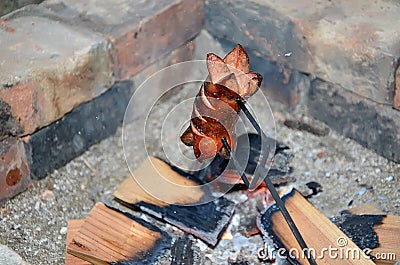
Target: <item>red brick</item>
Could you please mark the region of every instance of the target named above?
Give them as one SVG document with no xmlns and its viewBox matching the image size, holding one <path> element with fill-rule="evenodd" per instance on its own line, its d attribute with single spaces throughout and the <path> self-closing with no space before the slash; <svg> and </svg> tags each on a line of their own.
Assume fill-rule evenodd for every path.
<svg viewBox="0 0 400 265">
<path fill-rule="evenodd" d="M 196 36 L 202 28 L 204 18 L 203 7 L 203 1 L 193 0 L 181 0 L 179 1 L 173 1 L 166 7 L 156 13 L 146 21 L 133 27 L 129 25 L 112 33 L 109 39 L 112 44 L 111 54 L 116 76 L 120 79 L 130 78 L 155 61 L 160 57 L 169 53 Z"/>
<path fill-rule="evenodd" d="M 398 67 L 396 72 L 395 81 L 395 91 L 393 103 L 393 107 L 398 110 L 400 110 L 400 67 Z"/>
<path fill-rule="evenodd" d="M 195 42 L 190 42 L 185 44 L 168 54 L 168 55 L 161 58 L 154 63 L 150 65 L 144 69 L 139 73 L 132 78 L 136 86 L 140 86 L 142 82 L 144 82 L 148 77 L 161 70 L 169 66 L 180 62 L 192 60 L 194 59 Z M 160 85 L 160 89 L 163 89 L 161 83 Z M 183 75 L 185 73 L 180 73 Z"/>
<path fill-rule="evenodd" d="M 30 157 L 29 164 L 32 179 L 42 179 L 55 169 L 62 166 L 75 157 L 81 154 L 92 145 L 113 134 L 121 124 L 123 119 L 126 108 L 134 90 L 132 84 L 133 83 L 138 86 L 145 80 L 154 73 L 172 64 L 183 61 L 189 60 L 193 59 L 194 42 L 180 47 L 174 51 L 142 71 L 133 78 L 133 82 L 130 81 L 118 82 L 106 92 L 100 96 L 76 108 L 58 121 L 26 137 L 21 138 L 25 141 L 25 148 Z M 155 84 L 155 88 L 165 89 L 165 86 Z M 145 97 L 141 99 L 146 103 L 150 97 Z M 135 114 L 141 113 L 139 109 Z M 117 106 L 114 102 L 118 102 Z"/>
<path fill-rule="evenodd" d="M 121 0 L 119 5 L 105 1 L 51 0 L 37 6 L 27 8 L 10 16 L 5 23 L 16 31 L 10 32 L 0 30 L 1 47 L 0 54 L 0 63 L 3 67 L 0 73 L 0 84 L 4 84 L 0 91 L 0 105 L 10 106 L 11 116 L 0 108 L 0 120 L 7 116 L 7 123 L 0 124 L 0 139 L 7 135 L 27 135 L 59 119 L 77 106 L 92 99 L 106 91 L 115 82 L 115 76 L 119 81 L 131 78 L 145 68 L 193 38 L 201 29 L 204 17 L 202 0 L 171 0 L 161 1 L 149 0 L 143 3 L 132 0 Z"/>
<path fill-rule="evenodd" d="M 27 188 L 30 183 L 30 173 L 27 161 L 25 150 L 23 143 L 15 138 L 8 138 L 0 142 L 0 202 L 3 202 L 8 199 L 14 196 L 23 191 Z"/>
<path fill-rule="evenodd" d="M 323 1 L 310 5 L 310 1 L 304 0 L 295 1 L 285 0 L 281 1 L 261 0 L 248 1 L 244 0 L 231 1 L 225 0 L 211 0 L 206 2 L 206 28 L 213 35 L 258 51 L 267 57 L 301 72 L 308 73 L 327 81 L 338 84 L 362 96 L 384 104 L 391 104 L 391 94 L 396 61 L 399 56 L 399 33 L 396 21 L 400 12 L 400 5 L 393 1 Z"/>
<path fill-rule="evenodd" d="M 358 95 L 336 84 L 331 83 L 318 79 L 314 79 L 311 84 L 310 97 L 308 101 L 308 111 L 311 115 L 327 124 L 328 126 L 346 136 L 359 142 L 362 146 L 373 149 L 379 154 L 397 163 L 400 163 L 400 112 L 395 110 L 389 106 L 377 103 L 364 97 Z"/>
<path fill-rule="evenodd" d="M 103 33 L 106 37 L 110 44 L 110 53 L 113 64 L 113 70 L 117 79 L 122 80 L 131 78 L 151 64 L 186 43 L 199 33 L 203 26 L 204 18 L 204 5 L 202 0 L 148 0 L 144 1 L 130 0 L 119 0 L 117 5 L 111 1 L 100 1 L 90 0 L 86 1 L 74 0 L 51 0 L 39 5 L 46 10 L 54 10 L 54 14 L 66 20 L 89 27 L 96 31 Z M 65 6 L 68 8 L 59 8 Z"/>
<path fill-rule="evenodd" d="M 18 121 L 19 135 L 31 134 L 36 130 L 60 118 L 77 106 L 99 95 L 108 89 L 114 81 L 110 65 L 109 58 L 105 45 L 100 43 L 104 40 L 103 35 L 88 30 L 75 27 L 45 18 L 32 16 L 10 18 L 6 24 L 16 29 L 13 33 L 5 32 L 0 30 L 0 38 L 2 42 L 2 48 L 0 52 L 0 63 L 4 64 L 0 76 L 0 84 L 7 84 L 0 91 L 0 99 L 11 107 L 11 113 L 12 119 Z M 3 134 L 10 134 L 6 130 Z"/>
</svg>

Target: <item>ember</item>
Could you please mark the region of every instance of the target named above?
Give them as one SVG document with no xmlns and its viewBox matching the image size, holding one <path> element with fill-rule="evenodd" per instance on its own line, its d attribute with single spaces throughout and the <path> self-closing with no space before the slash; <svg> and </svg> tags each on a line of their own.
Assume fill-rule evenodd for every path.
<svg viewBox="0 0 400 265">
<path fill-rule="evenodd" d="M 231 232 L 224 232 L 224 233 L 221 238 L 223 240 L 229 240 L 233 239 L 233 236 Z"/>
</svg>

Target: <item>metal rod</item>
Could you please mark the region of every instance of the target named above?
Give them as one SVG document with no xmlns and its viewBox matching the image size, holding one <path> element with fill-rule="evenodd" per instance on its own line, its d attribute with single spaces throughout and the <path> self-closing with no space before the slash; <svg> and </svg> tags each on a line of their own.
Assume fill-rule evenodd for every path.
<svg viewBox="0 0 400 265">
<path fill-rule="evenodd" d="M 301 248 L 305 252 L 308 262 L 312 265 L 317 265 L 317 264 L 314 258 L 310 253 L 308 248 L 302 236 L 290 215 L 285 205 L 267 174 L 265 174 L 264 181 L 271 194 L 282 214 L 284 218 L 296 239 Z M 240 107 L 253 126 L 262 138 L 262 140 L 267 138 L 265 134 L 261 128 L 247 108 L 243 100 L 237 100 Z M 230 155 L 231 159 L 233 159 L 235 166 L 239 163 L 238 162 L 227 142 L 223 137 L 222 141 L 225 147 L 228 151 Z M 242 180 L 246 179 L 248 184 L 248 179 L 244 172 L 240 173 Z"/>
<path fill-rule="evenodd" d="M 235 156 L 234 155 L 225 137 L 222 137 L 222 142 L 225 147 L 229 153 L 231 158 Z M 248 187 L 250 186 L 250 184 L 248 179 L 244 174 L 240 174 L 241 177 L 245 185 Z M 240 168 L 239 162 L 238 162 L 236 158 L 233 159 L 233 160 L 235 168 Z"/>
<path fill-rule="evenodd" d="M 303 251 L 307 251 L 306 256 L 308 260 L 311 265 L 317 265 L 314 259 L 310 254 L 307 246 L 304 240 L 294 222 L 286 208 L 278 193 L 267 175 L 264 180 L 270 192 L 287 223 L 292 232 Z M 239 163 L 227 142 L 225 138 L 222 138 L 222 142 L 225 147 L 228 151 L 232 160 L 233 160 L 235 167 L 240 168 Z M 245 183 L 247 187 L 249 182 L 247 177 L 243 171 L 240 175 L 242 179 Z"/>
<path fill-rule="evenodd" d="M 266 138 L 266 136 L 265 134 L 257 122 L 248 109 L 245 104 L 243 100 L 242 99 L 238 99 L 237 102 L 240 108 L 244 113 L 251 123 L 253 127 L 254 127 L 257 132 L 262 138 Z"/>
<path fill-rule="evenodd" d="M 261 137 L 261 141 L 262 145 L 261 144 L 262 148 L 265 142 L 266 143 L 267 136 L 266 135 L 257 122 L 248 109 L 245 104 L 245 101 L 242 99 L 238 99 L 237 102 L 240 108 L 244 113 L 250 122 L 257 132 Z M 249 188 L 252 189 L 254 188 L 259 179 L 259 177 L 258 176 L 254 176 L 250 184 Z M 260 163 L 263 167 L 264 167 L 268 158 L 268 154 L 264 154 Z M 268 149 L 269 151 L 269 145 L 268 148 L 263 148 L 263 150 Z"/>
<path fill-rule="evenodd" d="M 271 194 L 280 210 L 288 225 L 296 239 L 301 248 L 305 253 L 305 255 L 308 261 L 311 265 L 315 265 L 317 264 L 313 257 L 310 253 L 308 247 L 294 222 L 286 208 L 284 203 L 281 199 L 275 188 L 272 183 L 269 177 L 265 177 L 264 180 Z"/>
</svg>

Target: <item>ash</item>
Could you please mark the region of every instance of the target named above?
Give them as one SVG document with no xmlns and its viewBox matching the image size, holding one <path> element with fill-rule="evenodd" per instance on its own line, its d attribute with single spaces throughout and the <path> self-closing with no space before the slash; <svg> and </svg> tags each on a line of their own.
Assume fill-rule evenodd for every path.
<svg viewBox="0 0 400 265">
<path fill-rule="evenodd" d="M 9 201 L 0 208 L 0 243 L 10 248 L 31 264 L 64 264 L 65 254 L 66 228 L 68 219 L 84 219 L 96 202 L 102 201 L 134 214 L 157 225 L 177 238 L 183 236 L 183 232 L 173 227 L 140 212 L 134 212 L 116 203 L 112 198 L 112 194 L 121 182 L 129 173 L 124 157 L 120 129 L 115 135 L 90 148 L 87 152 L 47 176 L 44 180 L 34 181 L 31 188 Z M 288 184 L 307 194 L 309 190 L 305 184 L 313 180 L 322 185 L 323 191 L 310 199 L 312 204 L 329 217 L 336 215 L 342 210 L 347 209 L 350 202 L 355 206 L 373 201 L 387 214 L 400 215 L 400 187 L 399 183 L 400 165 L 391 162 L 351 140 L 343 137 L 331 131 L 325 136 L 317 136 L 309 132 L 288 128 L 283 124 L 286 119 L 302 120 L 320 126 L 324 126 L 306 115 L 300 108 L 295 114 L 289 113 L 280 105 L 272 105 L 277 128 L 276 139 L 290 145 L 294 158 L 291 163 L 293 169 L 292 176 L 296 181 Z M 193 247 L 198 264 L 268 264 L 260 261 L 257 256 L 257 251 L 264 246 L 264 240 L 259 234 L 246 238 L 243 234 L 254 226 L 254 221 L 260 209 L 255 200 L 249 197 L 245 190 L 236 190 L 225 196 L 237 203 L 235 214 L 227 230 L 234 238 L 220 241 L 215 248 L 211 248 L 199 240 L 194 238 Z M 160 258 L 160 264 L 169 264 L 171 259 L 167 256 Z"/>
</svg>

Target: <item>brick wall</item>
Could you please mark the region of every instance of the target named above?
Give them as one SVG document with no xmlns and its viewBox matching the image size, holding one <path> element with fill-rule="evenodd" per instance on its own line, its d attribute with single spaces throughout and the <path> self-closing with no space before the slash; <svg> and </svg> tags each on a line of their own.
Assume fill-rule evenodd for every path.
<svg viewBox="0 0 400 265">
<path fill-rule="evenodd" d="M 111 134 L 121 123 L 124 111 L 134 87 L 135 78 L 140 78 L 140 72 L 151 73 L 172 63 L 192 59 L 193 53 L 192 40 L 202 28 L 204 17 L 203 1 L 193 0 L 177 0 L 140 2 L 132 0 L 120 1 L 118 5 L 111 1 L 47 0 L 38 5 L 27 6 L 2 18 L 0 28 L 0 63 L 2 71 L 0 71 L 0 156 L 0 201 L 13 196 L 28 186 L 30 177 L 40 178 L 80 154 L 90 146 Z M 90 117 L 98 117 L 95 121 Z"/>
<path fill-rule="evenodd" d="M 0 201 L 13 196 L 28 187 L 30 178 L 43 178 L 50 172 L 80 154 L 91 145 L 113 133 L 120 124 L 127 101 L 136 85 L 148 75 L 172 63 L 192 59 L 194 48 L 193 40 L 203 28 L 211 39 L 200 44 L 202 50 L 213 52 L 216 46 L 229 51 L 235 43 L 241 43 L 249 51 L 253 66 L 264 75 L 264 88 L 272 98 L 278 100 L 294 110 L 300 105 L 306 105 L 311 115 L 323 121 L 336 130 L 394 161 L 400 162 L 400 111 L 400 106 L 399 33 L 395 23 L 400 7 L 392 1 L 328 1 L 310 5 L 308 1 L 224 0 L 193 0 L 139 1 L 131 0 L 109 1 L 47 0 L 38 5 L 30 5 L 2 17 L 0 21 L 0 159 Z"/>
<path fill-rule="evenodd" d="M 363 145 L 394 161 L 400 162 L 400 85 L 400 80 L 398 67 L 400 54 L 400 32 L 395 22 L 400 10 L 400 6 L 394 1 L 323 1 L 311 4 L 310 1 L 287 1 L 254 0 L 250 1 L 208 0 L 205 5 L 206 13 L 205 28 L 223 43 L 239 43 L 253 50 L 255 58 L 260 58 L 257 69 L 270 68 L 265 74 L 264 82 L 265 88 L 277 99 L 293 108 L 301 104 L 307 106 L 310 114 L 326 123 L 331 127 L 348 137 L 354 139 Z"/>
</svg>

